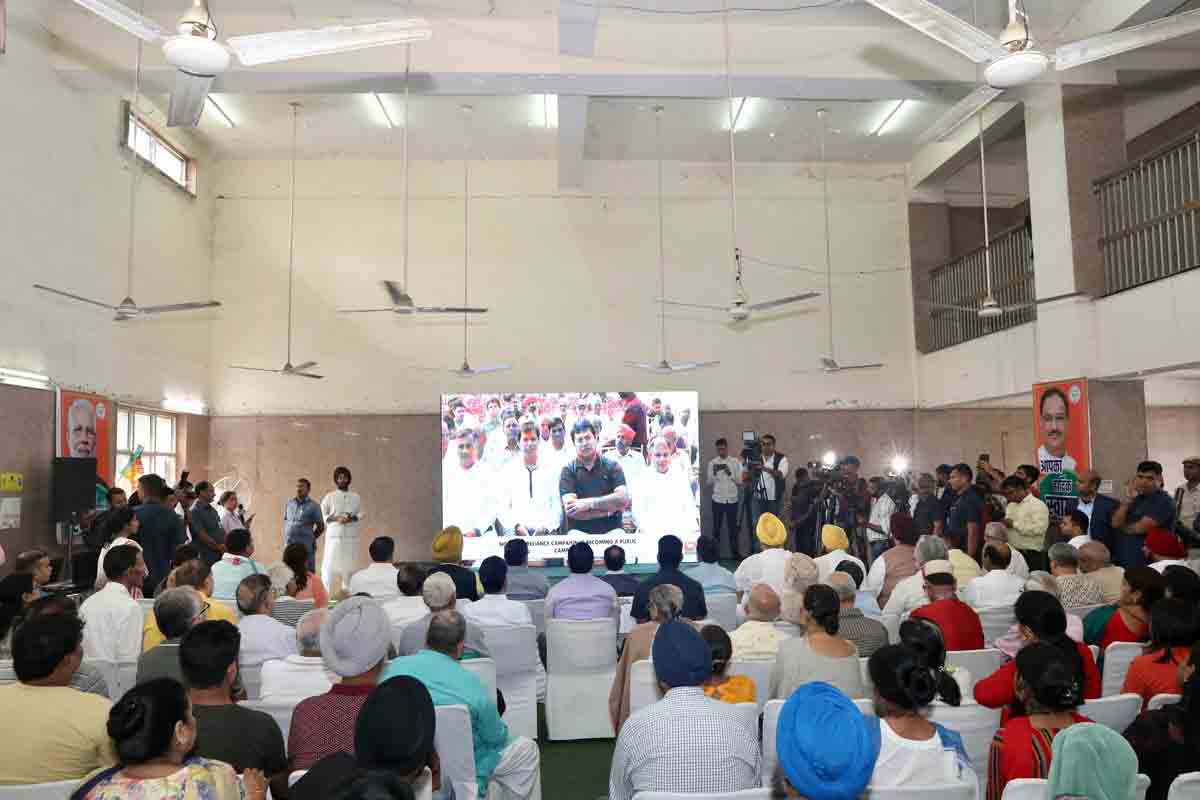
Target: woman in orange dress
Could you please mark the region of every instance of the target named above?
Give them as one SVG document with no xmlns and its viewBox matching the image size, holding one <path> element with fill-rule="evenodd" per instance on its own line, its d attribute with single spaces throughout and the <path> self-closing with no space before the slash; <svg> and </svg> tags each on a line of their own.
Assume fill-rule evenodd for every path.
<svg viewBox="0 0 1200 800">
<path fill-rule="evenodd" d="M 709 645 L 712 655 L 712 674 L 703 686 L 705 695 L 725 703 L 734 704 L 755 702 L 756 688 L 752 679 L 743 675 L 726 676 L 726 671 L 732 656 L 732 643 L 727 633 L 719 626 L 710 624 L 703 627 L 700 631 L 702 637 Z"/>
<path fill-rule="evenodd" d="M 297 600 L 313 600 L 313 608 L 326 608 L 330 602 L 327 590 L 318 574 L 308 569 L 308 550 L 302 543 L 293 543 L 285 548 L 283 555 L 283 563 L 293 571 L 293 578 L 287 583 L 287 594 Z"/>
<path fill-rule="evenodd" d="M 1145 654 L 1134 659 L 1131 664 L 1122 688 L 1122 692 L 1142 695 L 1144 709 L 1155 694 L 1180 694 L 1182 688 L 1178 675 L 1181 664 L 1187 663 L 1192 644 L 1196 641 L 1197 634 L 1194 609 L 1183 600 L 1165 599 L 1156 604 L 1152 610 L 1150 624 L 1150 641 L 1145 648 Z"/>
</svg>

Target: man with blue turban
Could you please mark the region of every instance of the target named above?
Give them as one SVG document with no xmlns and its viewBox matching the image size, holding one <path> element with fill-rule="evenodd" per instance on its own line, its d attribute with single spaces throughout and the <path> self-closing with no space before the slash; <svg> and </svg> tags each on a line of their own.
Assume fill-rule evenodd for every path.
<svg viewBox="0 0 1200 800">
<path fill-rule="evenodd" d="M 622 726 L 616 744 L 609 778 L 609 800 L 631 800 L 637 793 L 650 791 L 689 794 L 724 794 L 754 788 L 759 785 L 759 761 L 757 735 L 734 715 L 732 707 L 704 696 L 702 685 L 712 675 L 712 653 L 707 643 L 690 624 L 676 620 L 661 625 L 655 634 L 651 655 L 663 699 L 632 714 Z"/>
<path fill-rule="evenodd" d="M 812 682 L 800 686 L 785 703 L 778 721 L 776 744 L 779 769 L 776 779 L 787 797 L 811 800 L 854 800 L 863 793 L 872 775 L 880 748 L 880 727 L 866 718 L 849 698 L 838 689 L 825 682 Z"/>
</svg>

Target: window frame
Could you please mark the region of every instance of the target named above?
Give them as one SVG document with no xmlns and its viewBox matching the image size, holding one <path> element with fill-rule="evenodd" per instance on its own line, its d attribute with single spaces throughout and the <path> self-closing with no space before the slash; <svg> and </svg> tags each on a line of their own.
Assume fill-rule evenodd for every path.
<svg viewBox="0 0 1200 800">
<path fill-rule="evenodd" d="M 136 449 L 135 418 L 137 414 L 150 415 L 151 444 L 147 446 L 142 455 L 143 461 L 161 458 L 173 459 L 175 470 L 179 469 L 179 415 L 159 408 L 122 404 L 117 404 L 117 414 L 114 438 L 116 442 L 113 481 L 112 485 L 125 489 L 128 494 L 136 489 L 136 483 L 128 484 L 120 473 L 130 456 Z M 170 451 L 161 449 L 157 441 L 160 418 L 171 420 L 173 439 Z M 120 441 L 121 421 L 122 415 L 128 415 L 127 429 L 129 436 L 128 441 Z M 161 475 L 167 483 L 173 485 L 176 475 Z M 147 466 L 147 472 L 153 472 L 154 468 Z"/>
<path fill-rule="evenodd" d="M 122 150 L 133 157 L 157 176 L 193 198 L 197 196 L 197 181 L 198 169 L 194 158 L 170 140 L 148 119 L 134 110 L 131 101 L 122 101 L 122 134 L 120 144 Z M 157 148 L 161 148 L 182 162 L 183 166 L 183 183 L 161 168 L 154 157 Z M 152 146 L 150 157 L 144 156 L 131 146 L 129 140 L 135 123 L 150 137 Z"/>
</svg>

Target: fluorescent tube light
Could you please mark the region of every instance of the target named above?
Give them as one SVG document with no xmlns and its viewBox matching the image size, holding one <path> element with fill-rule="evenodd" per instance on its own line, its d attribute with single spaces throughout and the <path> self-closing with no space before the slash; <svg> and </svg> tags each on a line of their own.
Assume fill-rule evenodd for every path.
<svg viewBox="0 0 1200 800">
<path fill-rule="evenodd" d="M 897 102 L 881 120 L 872 133 L 873 136 L 883 136 L 887 131 L 896 121 L 899 116 L 901 111 L 908 103 L 908 99 L 902 99 Z"/>
<path fill-rule="evenodd" d="M 237 127 L 231 118 L 227 113 L 210 94 L 207 98 L 207 102 L 217 113 L 218 118 L 232 129 Z"/>
</svg>

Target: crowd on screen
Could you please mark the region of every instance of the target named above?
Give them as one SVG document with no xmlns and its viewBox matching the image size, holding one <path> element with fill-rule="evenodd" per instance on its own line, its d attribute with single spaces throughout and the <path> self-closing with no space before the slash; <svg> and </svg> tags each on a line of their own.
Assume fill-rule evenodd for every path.
<svg viewBox="0 0 1200 800">
<path fill-rule="evenodd" d="M 529 538 L 507 537 L 502 554 L 471 565 L 462 556 L 470 532 L 450 524 L 433 538 L 428 565 L 396 563 L 394 539 L 379 536 L 344 587 L 326 591 L 303 543 L 290 544 L 279 564 L 260 563 L 248 528 L 226 530 L 220 559 L 205 559 L 203 543 L 156 541 L 170 507 L 135 511 L 118 503 L 101 517 L 100 577 L 82 600 L 47 591 L 53 570 L 47 552 L 21 552 L 0 585 L 0 709 L 18 731 L 0 749 L 0 786 L 69 782 L 63 794 L 82 799 L 319 798 L 409 798 L 429 787 L 448 796 L 436 734 L 438 706 L 466 705 L 480 797 L 542 797 L 538 742 L 511 731 L 504 695 L 487 689 L 468 662 L 490 657 L 489 632 L 534 624 L 530 601 L 540 601 L 546 624 L 611 619 L 619 653 L 613 681 L 594 688 L 616 736 L 609 772 L 609 800 L 625 800 L 651 790 L 707 796 L 761 785 L 765 758 L 777 765 L 766 781 L 776 797 L 854 799 L 870 788 L 980 783 L 988 800 L 1001 800 L 1010 781 L 1046 778 L 1049 797 L 1132 798 L 1138 773 L 1150 777 L 1150 800 L 1164 800 L 1172 781 L 1200 759 L 1200 578 L 1188 556 L 1200 515 L 1200 457 L 1184 461 L 1185 484 L 1171 495 L 1164 491 L 1161 465 L 1146 460 L 1116 498 L 1100 493 L 1102 476 L 1084 472 L 1077 506 L 1060 518 L 1038 496 L 1038 471 L 1028 466 L 1003 475 L 986 463 L 940 467 L 931 474 L 861 479 L 859 460 L 799 473 L 791 490 L 754 509 L 751 554 L 728 570 L 719 557 L 731 540 L 706 534 L 694 541 L 699 563 L 684 564 L 685 538 L 668 532 L 659 538 L 655 573 L 631 574 L 619 545 L 596 552 L 583 540 L 567 551 L 568 576 L 554 582 L 529 565 Z M 1088 703 L 1102 697 L 1106 656 L 1131 643 L 1138 648 L 1120 687 L 1140 701 L 1143 711 L 1121 731 L 1090 720 Z M 999 722 L 985 757 L 972 751 L 943 709 L 996 708 Z M 770 753 L 738 704 L 782 701 Z M 634 663 L 650 660 L 661 699 L 636 708 L 631 690 Z M 976 675 L 956 663 L 956 653 L 986 649 L 995 655 L 995 671 Z M 286 738 L 273 716 L 246 703 L 252 691 L 264 701 L 293 708 Z M 111 664 L 135 667 L 133 687 L 117 695 Z M 535 645 L 539 700 L 546 686 L 544 637 Z M 715 625 L 713 611 L 729 602 L 737 624 Z M 160 505 L 164 487 L 148 479 L 138 487 Z"/>
</svg>

